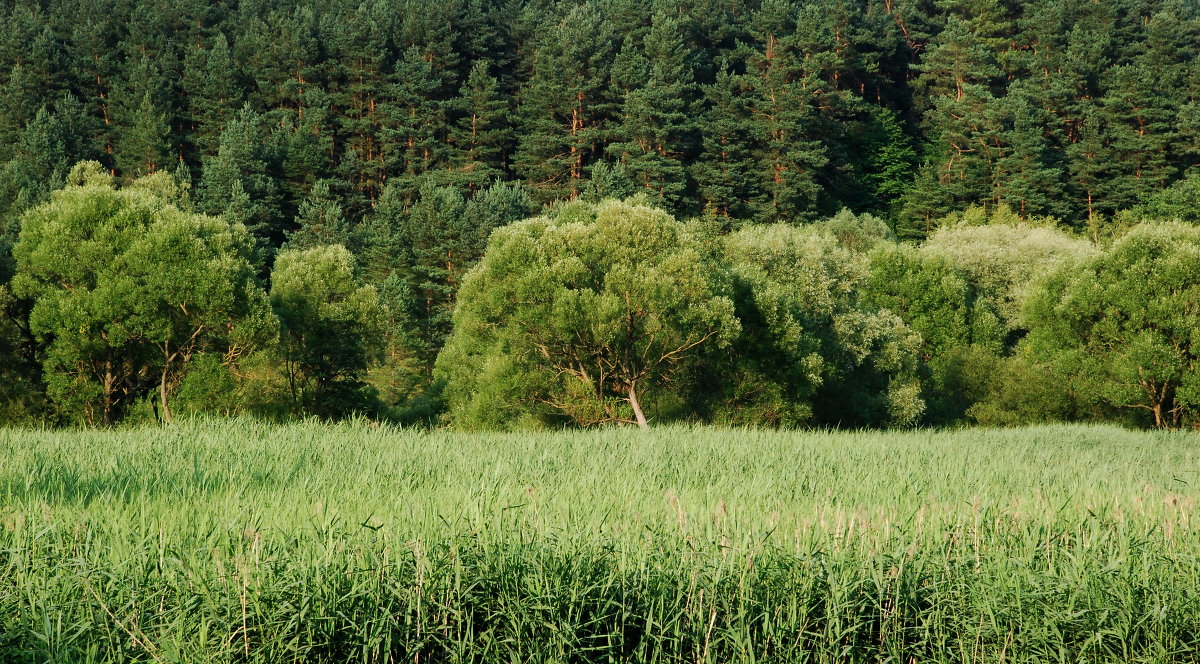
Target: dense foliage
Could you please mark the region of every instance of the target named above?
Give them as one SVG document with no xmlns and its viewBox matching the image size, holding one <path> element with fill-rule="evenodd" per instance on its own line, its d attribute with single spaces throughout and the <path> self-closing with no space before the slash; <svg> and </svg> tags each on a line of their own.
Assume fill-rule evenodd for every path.
<svg viewBox="0 0 1200 664">
<path fill-rule="evenodd" d="M 966 0 L 652 0 L 272 0 L 248 2 L 0 0 L 6 28 L 0 36 L 0 422 L 111 422 L 197 411 L 340 417 L 355 412 L 417 423 L 460 419 L 466 394 L 490 424 L 696 419 L 781 426 L 986 423 L 1098 418 L 1175 427 L 1193 423 L 1191 360 L 1177 359 L 1157 410 L 1116 387 L 1167 362 L 1128 339 L 1099 342 L 1095 334 L 1145 336 L 1148 324 L 1184 330 L 1196 317 L 1184 275 L 1164 321 L 1104 323 L 1102 331 L 1058 330 L 1040 281 L 1075 285 L 1079 271 L 1118 260 L 1146 220 L 1200 221 L 1200 13 L 1193 0 Z M 605 256 L 576 280 L 497 284 L 481 274 L 598 252 Z M 623 279 L 652 301 L 622 346 L 606 322 Z M 486 315 L 480 302 L 459 302 L 537 286 L 547 300 Z M 660 256 L 642 257 L 638 222 L 673 229 Z M 1068 367 L 1063 355 L 1102 356 L 1098 344 L 1123 349 L 1101 373 Z M 559 241 L 562 230 L 578 222 L 605 251 Z M 608 215 L 631 230 L 609 236 L 582 217 Z M 592 296 L 600 309 L 561 325 L 568 299 L 581 309 Z M 531 360 L 528 344 L 559 345 L 558 359 Z M 666 264 L 695 254 L 702 274 L 686 275 Z M 622 370 L 581 379 L 582 365 L 597 361 Z M 537 251 L 514 255 L 511 239 L 523 232 Z M 532 317 L 542 327 L 517 340 L 514 324 Z M 721 315 L 687 298 L 724 298 Z M 627 361 L 654 348 L 665 362 Z"/>
<path fill-rule="evenodd" d="M 0 651 L 6 664 L 194 663 L 615 662 L 638 664 L 858 663 L 1099 662 L 1181 664 L 1194 662 L 1200 647 L 1200 565 L 1195 482 L 1188 483 L 1198 455 L 1194 435 L 1092 426 L 1056 426 L 1006 430 L 859 432 L 730 431 L 709 427 L 661 427 L 634 437 L 618 429 L 508 434 L 402 430 L 372 423 L 276 425 L 240 418 L 104 431 L 0 431 Z"/>
</svg>

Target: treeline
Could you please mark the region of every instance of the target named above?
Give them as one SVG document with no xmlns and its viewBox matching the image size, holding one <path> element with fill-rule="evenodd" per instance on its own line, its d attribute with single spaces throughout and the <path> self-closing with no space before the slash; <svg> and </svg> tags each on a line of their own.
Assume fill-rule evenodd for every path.
<svg viewBox="0 0 1200 664">
<path fill-rule="evenodd" d="M 866 217 L 899 242 L 888 283 L 921 279 L 915 256 L 934 255 L 965 216 L 971 228 L 1035 228 L 1049 235 L 943 249 L 982 253 L 943 268 L 991 299 L 978 321 L 923 323 L 903 312 L 907 296 L 864 293 L 858 271 L 827 277 L 856 293 L 836 306 L 881 325 L 887 310 L 923 340 L 914 365 L 865 378 L 871 341 L 781 342 L 806 378 L 775 376 L 770 388 L 744 381 L 746 396 L 775 391 L 792 405 L 759 408 L 758 421 L 778 423 L 874 423 L 906 420 L 881 413 L 921 386 L 919 422 L 1013 421 L 1034 418 L 1010 397 L 951 374 L 946 353 L 1012 357 L 1032 327 L 1021 319 L 1021 297 L 979 270 L 1004 256 L 1046 269 L 1057 245 L 1105 247 L 1146 218 L 1200 221 L 1200 6 L 1185 1 L 949 2 L 924 0 L 838 1 L 430 0 L 199 2 L 193 0 L 0 2 L 7 26 L 0 38 L 0 394 L 6 421 L 114 421 L 179 407 L 271 415 L 369 413 L 408 420 L 434 421 L 455 395 L 437 361 L 452 332 L 457 293 L 496 229 L 544 212 L 558 216 L 567 202 L 636 199 L 721 239 L 711 264 L 736 273 L 754 242 L 812 243 L 784 236 Z M 164 361 L 124 367 L 122 377 L 93 368 L 108 404 L 51 368 L 75 366 L 54 345 L 72 334 L 91 339 L 120 318 L 102 307 L 52 323 L 36 311 L 62 283 L 93 290 L 100 277 L 19 277 L 42 259 L 14 254 L 31 219 L 56 217 L 83 190 L 100 191 L 138 210 L 169 206 L 195 225 L 228 224 L 241 286 L 265 332 L 253 343 L 218 340 L 216 322 L 156 350 Z M 718 419 L 737 409 L 703 402 L 699 388 L 670 407 L 653 395 L 655 416 Z M 75 237 L 56 227 L 45 237 L 62 241 L 45 258 L 88 265 L 91 230 Z M 753 361 L 739 350 L 738 368 L 706 363 L 747 379 L 784 370 L 772 353 Z M 733 297 L 739 332 L 722 353 L 780 322 L 768 317 L 755 332 L 744 301 Z M 637 418 L 608 397 L 578 421 Z M 875 385 L 858 416 L 840 412 L 859 395 L 849 385 Z M 274 291 L 288 270 L 311 280 L 293 282 L 298 294 Z M 121 244 L 101 255 L 116 278 Z M 834 249 L 863 257 L 851 233 Z M 723 373 L 708 377 L 710 391 L 737 381 Z M 994 365 L 966 363 L 979 374 L 1006 375 Z M 1097 416 L 1077 404 L 1054 417 Z M 756 292 L 744 274 L 733 295 Z M 769 242 L 759 224 L 781 225 Z M 143 249 L 148 257 L 167 261 L 168 251 Z M 1028 271 L 1002 277 L 1022 282 L 1035 275 Z M 216 393 L 240 395 L 230 400 L 204 401 Z M 70 174 L 81 160 L 99 164 Z M 855 327 L 843 316 L 837 335 Z"/>
<path fill-rule="evenodd" d="M 5 299 L 3 413 L 5 421 L 101 424 L 174 418 L 176 413 L 251 414 L 276 419 L 308 415 L 335 418 L 356 414 L 409 423 L 491 429 L 685 421 L 757 426 L 888 426 L 1096 421 L 1175 428 L 1200 424 L 1200 382 L 1195 335 L 1200 326 L 1200 227 L 1180 221 L 1146 220 L 1099 242 L 1066 230 L 1052 218 L 1024 219 L 1008 208 L 974 208 L 948 218 L 920 245 L 899 242 L 885 220 L 848 211 L 808 224 L 746 224 L 731 233 L 711 219 L 678 220 L 648 197 L 568 201 L 522 221 L 504 216 L 527 205 L 520 189 L 498 183 L 468 202 L 443 191 L 443 208 L 466 218 L 498 220 L 490 235 L 467 223 L 455 253 L 408 257 L 425 284 L 429 316 L 416 321 L 388 295 L 389 278 L 373 286 L 369 265 L 342 245 L 294 240 L 277 252 L 266 280 L 257 275 L 258 246 L 245 224 L 195 212 L 186 183 L 161 172 L 122 185 L 97 162 L 83 162 L 69 173 L 66 186 L 23 216 Z M 393 251 L 413 251 L 421 245 L 408 236 Z"/>
<path fill-rule="evenodd" d="M 468 197 L 496 180 L 522 180 L 538 205 L 595 191 L 611 197 L 647 192 L 677 215 L 791 223 L 829 216 L 843 208 L 883 216 L 905 239 L 927 235 L 933 220 L 977 203 L 1005 204 L 1021 215 L 1054 215 L 1076 228 L 1138 205 L 1171 206 L 1171 186 L 1200 161 L 1200 9 L 1192 0 L 858 0 L 689 0 L 345 0 L 213 2 L 190 0 L 68 0 L 42 3 L 5 0 L 0 52 L 0 205 L 11 227 L 20 210 L 45 198 L 78 160 L 95 159 L 124 179 L 159 170 L 178 171 L 193 183 L 198 210 L 236 216 L 267 249 L 333 215 L 353 231 L 388 197 L 406 214 L 429 187 L 449 186 Z"/>
</svg>

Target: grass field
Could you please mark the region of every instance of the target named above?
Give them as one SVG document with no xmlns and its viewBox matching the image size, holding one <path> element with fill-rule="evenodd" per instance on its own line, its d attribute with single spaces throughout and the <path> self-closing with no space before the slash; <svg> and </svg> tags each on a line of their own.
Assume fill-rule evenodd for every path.
<svg viewBox="0 0 1200 664">
<path fill-rule="evenodd" d="M 1200 437 L 1069 426 L 996 431 L 831 433 L 787 433 L 685 428 L 492 435 L 408 432 L 359 424 L 275 426 L 248 421 L 204 421 L 171 428 L 88 432 L 0 431 L 0 662 L 84 662 L 1176 662 L 1200 662 Z"/>
</svg>

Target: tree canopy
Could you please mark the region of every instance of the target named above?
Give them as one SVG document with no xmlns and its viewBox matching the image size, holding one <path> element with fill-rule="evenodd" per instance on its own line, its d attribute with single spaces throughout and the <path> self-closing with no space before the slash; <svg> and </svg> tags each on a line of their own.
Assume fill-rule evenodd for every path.
<svg viewBox="0 0 1200 664">
<path fill-rule="evenodd" d="M 727 346 L 740 330 L 731 299 L 731 284 L 701 232 L 646 204 L 608 200 L 597 204 L 575 203 L 547 216 L 505 227 L 494 234 L 481 263 L 466 276 L 460 293 L 453 334 L 439 360 L 439 373 L 448 383 L 447 398 L 451 414 L 464 424 L 499 425 L 517 413 L 539 418 L 560 415 L 580 424 L 631 421 L 646 427 L 645 395 L 674 378 L 680 366 L 706 345 Z"/>
<path fill-rule="evenodd" d="M 1088 386 L 1057 350 L 1102 356 L 1088 336 L 1053 335 L 1056 323 L 1031 304 L 1051 278 L 1063 287 L 1162 221 L 1197 224 L 1200 212 L 1200 6 L 1175 0 L 1030 0 L 990 3 L 937 0 L 701 0 L 637 3 L 626 0 L 268 0 L 228 3 L 59 0 L 53 3 L 0 2 L 7 29 L 0 36 L 0 417 L 5 422 L 125 421 L 204 411 L 273 417 L 369 415 L 398 421 L 473 426 L 687 420 L 782 426 L 938 425 L 1092 419 L 1179 427 L 1191 422 L 1187 367 L 1173 375 L 1160 418 L 1138 416 L 1133 395 L 1117 396 L 1119 357 Z M 554 272 L 590 242 L 580 273 Z M 507 266 L 534 266 L 550 277 L 523 281 Z M 1055 366 L 1061 381 L 1038 380 Z"/>
<path fill-rule="evenodd" d="M 83 162 L 67 176 L 67 186 L 23 216 L 21 236 L 13 251 L 19 267 L 12 283 L 16 296 L 36 299 L 29 316 L 31 332 L 46 346 L 45 374 L 49 395 L 59 406 L 92 422 L 114 423 L 137 398 L 156 386 L 161 417 L 171 420 L 169 397 L 197 353 L 218 352 L 229 363 L 271 336 L 272 319 L 254 275 L 250 240 L 244 226 L 178 209 L 178 186 L 165 174 L 151 175 L 121 188 L 94 162 Z"/>
<path fill-rule="evenodd" d="M 1200 375 L 1197 364 L 1200 341 L 1200 228 L 1176 223 L 1141 225 L 1119 240 L 1110 251 L 1075 269 L 1062 269 L 1043 282 L 1027 303 L 1026 311 L 1032 330 L 1022 350 L 1032 359 L 1045 363 L 1052 375 L 1081 400 L 1096 400 L 1115 408 L 1145 410 L 1156 427 L 1175 426 L 1196 421 L 1200 408 Z"/>
</svg>

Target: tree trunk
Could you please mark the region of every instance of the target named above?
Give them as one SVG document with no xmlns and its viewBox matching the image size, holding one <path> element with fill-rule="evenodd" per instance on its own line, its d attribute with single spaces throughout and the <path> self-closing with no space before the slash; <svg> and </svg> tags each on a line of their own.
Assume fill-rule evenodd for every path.
<svg viewBox="0 0 1200 664">
<path fill-rule="evenodd" d="M 106 426 L 113 424 L 115 407 L 113 395 L 115 391 L 114 383 L 115 379 L 112 372 L 112 362 L 110 357 L 106 362 L 103 384 L 104 401 L 103 408 L 103 424 Z"/>
<path fill-rule="evenodd" d="M 159 390 L 160 394 L 161 418 L 164 422 L 173 423 L 173 417 L 168 404 L 168 391 L 167 387 L 168 377 L 168 365 L 162 369 Z"/>
<path fill-rule="evenodd" d="M 628 396 L 628 400 L 633 410 L 638 426 L 643 429 L 648 429 L 648 423 L 638 400 L 636 392 L 636 385 L 631 382 L 629 389 Z"/>
</svg>

